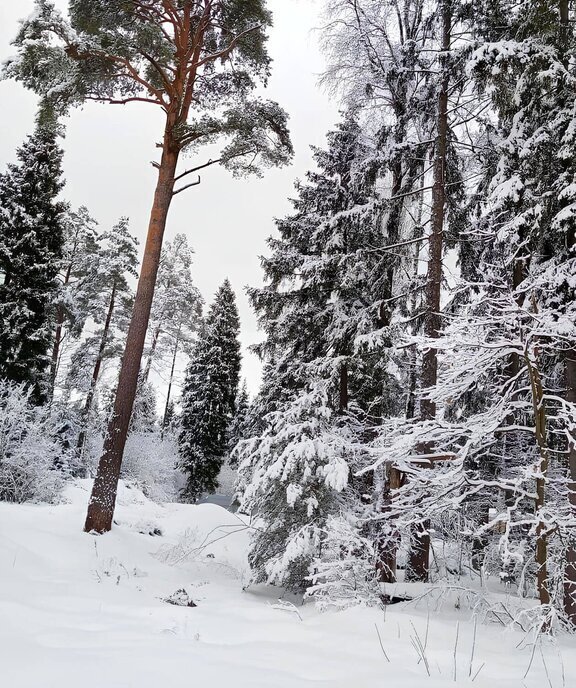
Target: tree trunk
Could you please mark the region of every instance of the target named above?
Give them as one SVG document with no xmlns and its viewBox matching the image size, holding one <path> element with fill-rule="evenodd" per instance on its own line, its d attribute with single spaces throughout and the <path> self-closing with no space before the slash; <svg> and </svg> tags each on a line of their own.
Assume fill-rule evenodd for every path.
<svg viewBox="0 0 576 688">
<path fill-rule="evenodd" d="M 159 326 L 155 331 L 152 339 L 151 346 L 149 354 L 147 358 L 146 365 L 142 377 L 142 382 L 144 383 L 148 381 L 149 375 L 151 370 L 153 358 L 154 357 L 158 342 L 161 333 L 161 329 Z"/>
<path fill-rule="evenodd" d="M 427 338 L 438 338 L 441 328 L 440 305 L 442 273 L 443 236 L 446 198 L 445 183 L 445 169 L 447 149 L 448 119 L 448 101 L 449 79 L 448 71 L 445 64 L 437 105 L 437 128 L 433 174 L 431 221 L 431 230 L 428 243 L 429 253 L 425 293 L 426 309 L 424 323 L 424 333 Z M 437 349 L 431 348 L 424 352 L 421 377 L 421 385 L 423 389 L 433 389 L 437 383 Z M 450 34 L 452 13 L 450 0 L 444 0 L 442 12 L 442 50 L 445 55 L 450 51 Z M 421 417 L 425 420 L 434 420 L 436 413 L 436 405 L 432 400 L 422 399 L 420 405 Z"/>
<path fill-rule="evenodd" d="M 535 423 L 535 436 L 540 458 L 537 474 L 536 485 L 536 514 L 538 521 L 536 530 L 537 538 L 536 544 L 537 586 L 541 605 L 546 605 L 550 603 L 550 595 L 548 587 L 547 560 L 547 531 L 545 523 L 540 519 L 540 515 L 545 506 L 546 498 L 546 484 L 549 461 L 547 442 L 546 413 L 544 403 L 544 396 L 541 378 L 536 362 L 532 363 L 528 353 L 525 358 L 529 374 Z"/>
<path fill-rule="evenodd" d="M 64 321 L 64 309 L 62 306 L 58 306 L 56 314 L 56 328 L 51 360 L 50 383 L 51 395 L 53 397 L 58 370 L 60 351 L 62 336 L 62 332 Z M 69 283 L 72 269 L 72 262 L 68 266 L 63 284 L 64 287 Z"/>
<path fill-rule="evenodd" d="M 573 536 L 569 543 L 566 558 L 564 581 L 564 610 L 572 625 L 576 626 L 576 540 Z M 576 431 L 572 430 L 569 436 L 568 457 L 569 463 L 568 467 L 569 479 L 568 487 L 569 493 L 569 501 L 573 517 L 576 521 Z M 576 349 L 572 348 L 565 352 L 565 376 L 566 388 L 565 397 L 567 402 L 576 405 Z M 559 5 L 561 23 L 564 29 L 564 37 L 569 38 L 569 0 L 560 0 Z M 572 223 L 567 238 L 568 256 L 573 251 L 576 240 L 576 229 Z"/>
<path fill-rule="evenodd" d="M 339 398 L 339 411 L 341 414 L 346 412 L 348 408 L 349 400 L 348 373 L 348 367 L 346 363 L 343 363 L 340 368 Z"/>
<path fill-rule="evenodd" d="M 397 554 L 400 535 L 390 518 L 388 520 L 391 526 L 391 530 L 386 541 L 378 543 L 378 559 L 376 567 L 378 574 L 378 580 L 383 583 L 395 583 L 397 579 Z M 389 511 L 392 498 L 391 491 L 399 489 L 402 486 L 404 478 L 401 472 L 392 465 L 387 466 L 386 487 L 383 497 L 382 513 Z"/>
<path fill-rule="evenodd" d="M 431 220 L 431 229 L 428 243 L 429 253 L 425 293 L 425 305 L 424 333 L 427 338 L 439 338 L 441 328 L 440 303 L 443 268 L 442 264 L 444 223 L 446 198 L 445 173 L 447 151 L 449 72 L 446 58 L 450 52 L 452 12 L 452 0 L 444 0 L 441 9 L 442 32 L 441 45 L 443 74 L 438 95 L 435 149 L 433 176 Z M 409 553 L 406 574 L 407 580 L 427 582 L 429 575 L 430 525 L 427 520 L 414 527 L 412 534 L 413 544 Z M 423 355 L 421 378 L 421 386 L 423 390 L 431 390 L 436 386 L 438 367 L 436 348 L 429 348 Z M 423 420 L 433 420 L 436 415 L 436 404 L 427 398 L 420 401 L 420 415 Z M 424 447 L 423 451 L 429 451 L 431 447 Z"/>
<path fill-rule="evenodd" d="M 82 413 L 82 424 L 77 443 L 77 448 L 80 458 L 82 455 L 86 439 L 88 421 L 93 402 L 103 360 L 115 304 L 117 286 L 114 282 L 111 294 L 107 314 L 95 364 L 93 371 L 90 388 L 87 395 Z"/>
<path fill-rule="evenodd" d="M 174 374 L 176 360 L 179 346 L 181 328 L 181 324 L 180 322 L 177 334 L 175 343 L 173 356 L 172 361 L 168 387 L 165 407 L 162 424 L 161 433 L 162 438 L 163 438 L 166 427 L 170 401 L 171 395 L 171 391 Z"/>
<path fill-rule="evenodd" d="M 407 351 L 409 371 L 408 378 L 408 384 L 406 406 L 406 419 L 412 419 L 416 417 L 416 395 L 418 378 L 417 359 L 417 349 L 416 345 L 411 345 Z M 414 238 L 420 238 L 422 235 L 422 225 L 424 198 L 424 166 L 422 166 L 421 173 L 421 181 L 416 220 L 416 227 L 417 231 Z M 417 284 L 420 260 L 421 242 L 414 244 L 414 253 L 412 267 L 412 277 L 414 284 Z M 410 299 L 410 307 L 412 315 L 416 314 L 418 307 L 418 293 L 414 291 Z M 417 320 L 413 320 L 412 329 L 412 335 L 417 335 L 418 325 Z"/>
<path fill-rule="evenodd" d="M 138 286 L 121 366 L 113 413 L 110 421 L 89 504 L 84 530 L 90 532 L 104 533 L 111 529 L 122 460 L 137 387 L 141 362 L 161 253 L 162 242 L 174 189 L 175 175 L 180 150 L 172 142 L 172 131 L 174 124 L 169 118 L 166 124 L 162 154 Z"/>
<path fill-rule="evenodd" d="M 576 627 L 576 541 L 574 536 L 569 542 L 566 558 L 564 581 L 564 609 L 571 623 Z M 568 484 L 569 494 L 569 500 L 573 517 L 576 521 L 576 435 L 573 430 L 569 438 L 569 480 Z M 571 350 L 566 353 L 565 364 L 566 394 L 566 401 L 576 406 L 576 350 Z"/>
</svg>

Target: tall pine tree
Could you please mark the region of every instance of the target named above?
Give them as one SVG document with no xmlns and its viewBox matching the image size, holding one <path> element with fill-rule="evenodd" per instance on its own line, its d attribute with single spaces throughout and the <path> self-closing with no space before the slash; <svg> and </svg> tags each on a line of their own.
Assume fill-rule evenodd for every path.
<svg viewBox="0 0 576 688">
<path fill-rule="evenodd" d="M 266 83 L 271 64 L 266 49 L 266 30 L 272 20 L 263 0 L 244 0 L 240 2 L 219 2 L 200 0 L 170 3 L 169 10 L 161 0 L 71 0 L 68 4 L 69 21 L 47 0 L 36 0 L 34 13 L 23 23 L 15 42 L 20 53 L 7 62 L 4 73 L 19 80 L 63 110 L 90 100 L 113 104 L 142 103 L 162 114 L 161 159 L 154 164 L 158 171 L 139 281 L 116 393 L 115 403 L 88 509 L 85 530 L 103 533 L 111 529 L 122 459 L 139 378 L 141 361 L 156 282 L 163 237 L 173 197 L 201 181 L 187 176 L 216 163 L 227 166 L 235 174 L 257 174 L 262 166 L 284 165 L 292 153 L 285 114 L 277 104 L 252 95 L 258 83 Z M 203 144 L 213 144 L 218 140 L 224 140 L 220 154 L 179 173 L 178 162 L 185 149 L 197 152 Z"/>
</svg>

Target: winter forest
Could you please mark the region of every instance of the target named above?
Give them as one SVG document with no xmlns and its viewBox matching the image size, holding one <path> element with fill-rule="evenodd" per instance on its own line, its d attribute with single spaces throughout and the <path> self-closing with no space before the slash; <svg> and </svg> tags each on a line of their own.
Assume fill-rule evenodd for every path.
<svg viewBox="0 0 576 688">
<path fill-rule="evenodd" d="M 11 30 L 0 78 L 34 99 L 34 126 L 0 165 L 0 601 L 2 661 L 8 687 L 29 687 L 200 685 L 275 688 L 349 688 L 446 686 L 565 687 L 576 682 L 576 1 L 563 0 L 31 0 Z M 126 138 L 150 112 L 155 127 L 145 145 L 152 191 L 139 190 L 111 223 L 96 193 L 70 201 L 67 160 L 80 146 L 67 138 L 71 122 L 122 109 Z M 333 124 L 315 142 L 314 108 L 290 110 L 281 96 L 308 78 L 334 110 Z M 229 277 L 244 256 L 225 258 L 232 233 L 260 264 L 245 284 Z M 289 55 L 300 34 L 321 54 L 321 70 Z M 226 228 L 196 203 L 206 192 L 234 218 Z M 253 238 L 259 205 L 265 217 L 266 244 Z M 214 237 L 211 251 L 195 249 L 206 234 Z M 198 276 L 209 274 L 217 289 L 200 288 Z M 149 216 L 144 227 L 134 223 L 140 204 Z"/>
</svg>

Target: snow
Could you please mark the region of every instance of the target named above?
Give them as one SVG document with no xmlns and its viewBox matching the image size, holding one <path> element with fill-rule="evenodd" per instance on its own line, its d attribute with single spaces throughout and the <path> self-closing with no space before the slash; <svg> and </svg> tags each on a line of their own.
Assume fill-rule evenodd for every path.
<svg viewBox="0 0 576 688">
<path fill-rule="evenodd" d="M 280 591 L 264 587 L 243 591 L 246 569 L 245 553 L 249 534 L 241 518 L 215 505 L 156 505 L 139 491 L 121 484 L 114 531 L 100 538 L 80 532 L 90 486 L 89 481 L 78 481 L 66 489 L 64 505 L 0 505 L 0 650 L 2 685 L 14 688 L 149 688 L 211 685 L 215 688 L 375 688 L 441 688 L 454 685 L 499 688 L 575 685 L 576 677 L 576 650 L 572 639 L 546 640 L 536 649 L 528 676 L 524 678 L 533 650 L 524 634 L 494 625 L 478 625 L 471 676 L 484 664 L 475 681 L 469 676 L 474 629 L 468 610 L 446 603 L 438 609 L 430 594 L 418 602 L 391 606 L 384 611 L 358 607 L 344 611 L 319 613 L 311 604 L 294 606 L 286 597 L 279 603 Z M 198 607 L 177 607 L 161 601 L 183 587 Z M 428 635 L 426 657 L 431 677 L 413 647 L 417 635 L 423 644 Z M 389 594 L 402 594 L 402 585 L 389 588 Z M 381 650 L 375 624 L 378 629 L 389 663 Z M 457 634 L 456 665 L 453 656 Z M 150 536 L 158 528 L 163 535 Z"/>
</svg>

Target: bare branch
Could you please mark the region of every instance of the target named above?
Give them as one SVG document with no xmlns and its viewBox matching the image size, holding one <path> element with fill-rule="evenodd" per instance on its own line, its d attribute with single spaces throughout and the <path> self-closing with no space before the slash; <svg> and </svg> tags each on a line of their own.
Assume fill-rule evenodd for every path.
<svg viewBox="0 0 576 688">
<path fill-rule="evenodd" d="M 201 183 L 201 179 L 199 175 L 198 178 L 196 182 L 193 182 L 186 185 L 177 190 L 173 191 L 172 196 L 174 196 L 191 187 L 199 185 Z"/>
</svg>

